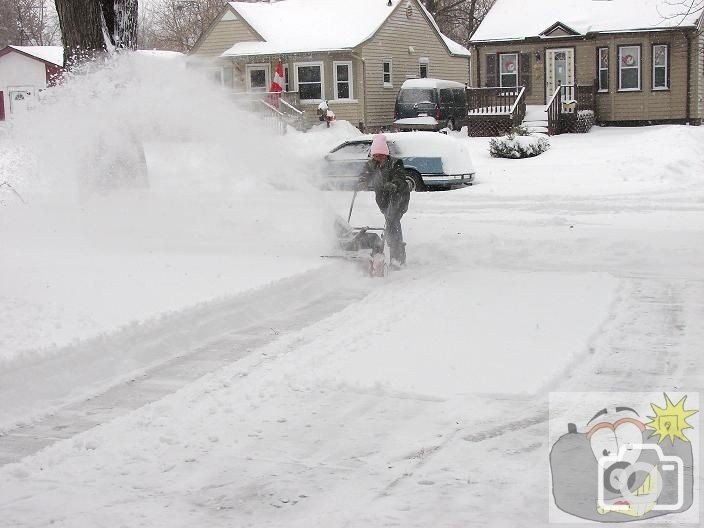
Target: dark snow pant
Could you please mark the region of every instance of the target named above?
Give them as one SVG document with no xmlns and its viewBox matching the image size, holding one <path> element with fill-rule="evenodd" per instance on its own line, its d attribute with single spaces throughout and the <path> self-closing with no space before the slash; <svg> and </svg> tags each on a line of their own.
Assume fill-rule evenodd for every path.
<svg viewBox="0 0 704 528">
<path fill-rule="evenodd" d="M 405 244 L 403 241 L 403 236 L 401 224 L 401 216 L 392 215 L 394 216 L 387 216 L 386 221 L 385 238 L 390 250 L 390 257 L 392 261 L 395 260 L 401 264 L 405 264 L 406 259 Z"/>
</svg>

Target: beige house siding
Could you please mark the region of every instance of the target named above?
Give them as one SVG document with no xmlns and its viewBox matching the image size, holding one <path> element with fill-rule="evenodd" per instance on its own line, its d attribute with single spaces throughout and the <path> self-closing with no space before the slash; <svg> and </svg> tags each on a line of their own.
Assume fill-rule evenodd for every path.
<svg viewBox="0 0 704 528">
<path fill-rule="evenodd" d="M 312 53 L 284 55 L 282 62 L 284 66 L 288 66 L 289 76 L 289 91 L 297 92 L 295 65 L 301 63 L 322 63 L 324 96 L 337 119 L 349 121 L 356 125 L 363 120 L 363 70 L 361 61 L 348 53 Z M 269 68 L 270 81 L 273 76 L 279 57 L 255 57 L 241 58 L 231 62 L 235 72 L 234 92 L 246 92 L 245 77 L 247 64 L 267 64 Z M 352 82 L 352 100 L 335 100 L 335 85 L 334 68 L 335 62 L 351 62 L 353 75 Z M 309 125 L 318 122 L 317 110 L 320 100 L 301 101 L 300 106 L 305 112 L 305 118 Z"/>
<path fill-rule="evenodd" d="M 261 41 L 260 37 L 256 35 L 246 23 L 241 20 L 220 20 L 211 27 L 209 32 L 194 46 L 190 53 L 191 56 L 206 58 L 217 57 L 236 43 L 250 41 Z"/>
<path fill-rule="evenodd" d="M 479 81 L 483 87 L 486 82 L 486 55 L 502 52 L 515 52 L 528 53 L 531 64 L 531 88 L 527 95 L 527 104 L 545 104 L 550 94 L 545 94 L 545 50 L 556 48 L 573 48 L 575 52 L 575 77 L 578 85 L 593 84 L 597 76 L 597 48 L 608 47 L 610 51 L 609 92 L 597 94 L 597 110 L 599 121 L 612 121 L 683 120 L 687 118 L 687 69 L 688 45 L 685 33 L 677 31 L 673 32 L 639 33 L 624 35 L 604 35 L 588 40 L 563 39 L 526 45 L 521 43 L 507 43 L 499 45 L 479 45 L 481 63 L 474 68 L 474 76 L 479 69 Z M 618 92 L 618 48 L 625 45 L 641 45 L 641 90 L 636 92 Z M 670 90 L 652 91 L 652 44 L 668 44 L 670 56 Z M 536 61 L 536 53 L 541 57 Z"/>
<path fill-rule="evenodd" d="M 450 55 L 445 45 L 423 13 L 415 0 L 410 0 L 399 5 L 373 39 L 364 44 L 358 54 L 364 57 L 366 64 L 367 85 L 366 126 L 373 128 L 387 126 L 393 123 L 395 99 L 401 85 L 406 79 L 419 77 L 419 62 L 421 58 L 428 58 L 428 76 L 465 83 L 469 82 L 469 59 L 465 57 L 454 57 Z M 383 77 L 383 61 L 387 59 L 392 59 L 392 87 L 384 88 Z M 406 15 L 409 2 L 412 7 L 412 16 L 408 19 Z"/>
</svg>

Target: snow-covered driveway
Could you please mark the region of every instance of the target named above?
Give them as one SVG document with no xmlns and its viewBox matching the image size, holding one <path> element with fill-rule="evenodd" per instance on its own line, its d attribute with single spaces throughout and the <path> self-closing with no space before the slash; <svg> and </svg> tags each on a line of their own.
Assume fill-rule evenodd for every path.
<svg viewBox="0 0 704 528">
<path fill-rule="evenodd" d="M 0 526 L 186 526 L 546 526 L 548 522 L 548 392 L 553 391 L 702 390 L 704 378 L 701 349 L 704 344 L 704 195 L 700 180 L 704 167 L 703 130 L 683 127 L 657 127 L 642 129 L 595 129 L 590 135 L 553 137 L 553 151 L 527 161 L 489 160 L 483 140 L 470 140 L 480 175 L 478 185 L 457 192 L 416 194 L 404 223 L 411 265 L 381 282 L 361 279 L 339 262 L 312 273 L 326 279 L 318 306 L 304 317 L 291 306 L 300 282 L 292 281 L 279 309 L 263 310 L 251 328 L 254 346 L 244 355 L 233 335 L 214 358 L 210 373 L 142 407 L 120 413 L 96 410 L 103 423 L 78 434 L 66 435 L 40 453 L 0 468 Z M 364 194 L 353 217 L 362 224 L 376 221 L 372 196 Z M 330 193 L 327 198 L 337 210 L 345 210 L 349 195 Z M 0 451 L 18 440 L 17 430 L 0 439 Z M 72 408 L 78 422 L 84 420 L 88 402 Z M 309 290 L 300 290 L 302 299 L 316 299 Z M 347 292 L 334 300 L 327 293 Z"/>
</svg>

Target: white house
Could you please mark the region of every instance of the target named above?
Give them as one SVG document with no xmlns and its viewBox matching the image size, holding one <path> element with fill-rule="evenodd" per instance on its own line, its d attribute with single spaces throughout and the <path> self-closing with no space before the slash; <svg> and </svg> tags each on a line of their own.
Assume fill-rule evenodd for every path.
<svg viewBox="0 0 704 528">
<path fill-rule="evenodd" d="M 39 91 L 53 85 L 62 71 L 63 63 L 63 48 L 59 46 L 8 46 L 0 50 L 0 121 L 12 114 L 24 111 L 32 106 Z"/>
</svg>

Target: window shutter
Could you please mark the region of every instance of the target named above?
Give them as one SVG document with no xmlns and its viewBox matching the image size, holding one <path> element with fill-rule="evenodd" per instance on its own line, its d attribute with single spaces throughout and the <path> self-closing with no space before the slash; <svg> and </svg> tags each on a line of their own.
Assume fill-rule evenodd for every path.
<svg viewBox="0 0 704 528">
<path fill-rule="evenodd" d="M 485 87 L 495 87 L 499 85 L 497 74 L 498 68 L 498 54 L 490 54 L 486 56 L 486 74 Z"/>
<path fill-rule="evenodd" d="M 530 94 L 531 90 L 532 71 L 531 64 L 531 53 L 521 53 L 519 61 L 520 69 L 520 76 L 519 85 L 524 86 L 526 90 L 526 94 Z"/>
</svg>

